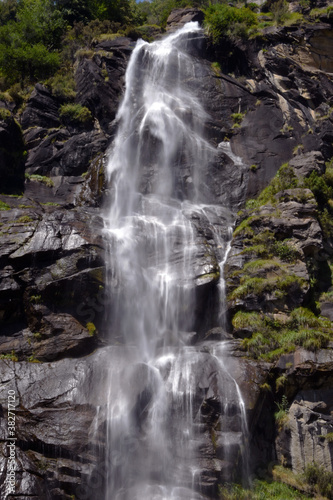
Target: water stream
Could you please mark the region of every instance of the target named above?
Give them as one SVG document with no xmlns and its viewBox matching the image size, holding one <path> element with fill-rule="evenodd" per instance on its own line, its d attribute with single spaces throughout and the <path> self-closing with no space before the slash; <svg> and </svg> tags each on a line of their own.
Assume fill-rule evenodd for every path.
<svg viewBox="0 0 333 500">
<path fill-rule="evenodd" d="M 160 41 L 149 44 L 139 40 L 131 56 L 126 75 L 126 91 L 117 116 L 118 131 L 109 155 L 108 170 L 112 203 L 106 220 L 106 236 L 109 243 L 108 286 L 111 296 L 110 333 L 113 345 L 110 349 L 107 444 L 110 465 L 104 493 L 105 500 L 193 500 L 207 498 L 209 489 L 202 479 L 202 471 L 213 469 L 214 449 L 208 459 L 203 451 L 207 437 L 207 426 L 202 416 L 205 401 L 217 401 L 224 415 L 234 415 L 233 430 L 223 429 L 219 431 L 223 448 L 230 448 L 233 437 L 242 440 L 245 415 L 239 388 L 223 365 L 221 350 L 214 343 L 198 341 L 198 331 L 206 325 L 221 326 L 224 295 L 222 272 L 231 236 L 231 217 L 227 207 L 220 206 L 205 193 L 202 167 L 214 158 L 217 150 L 204 138 L 204 125 L 208 117 L 196 91 L 196 67 L 190 54 L 192 45 L 198 43 L 202 32 L 197 23 L 188 23 L 183 28 Z M 200 298 L 210 294 L 211 298 L 203 310 L 199 305 Z M 220 463 L 228 461 L 228 453 L 222 452 Z M 230 156 L 236 167 L 238 160 Z"/>
</svg>

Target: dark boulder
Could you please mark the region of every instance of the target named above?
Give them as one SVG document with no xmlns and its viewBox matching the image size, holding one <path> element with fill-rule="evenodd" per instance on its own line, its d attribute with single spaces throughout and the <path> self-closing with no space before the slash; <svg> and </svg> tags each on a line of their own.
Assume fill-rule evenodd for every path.
<svg viewBox="0 0 333 500">
<path fill-rule="evenodd" d="M 19 126 L 8 111 L 8 116 L 0 122 L 0 188 L 1 192 L 9 194 L 14 193 L 18 194 L 23 192 L 24 186 L 24 151 L 25 149 L 21 130 Z"/>
</svg>

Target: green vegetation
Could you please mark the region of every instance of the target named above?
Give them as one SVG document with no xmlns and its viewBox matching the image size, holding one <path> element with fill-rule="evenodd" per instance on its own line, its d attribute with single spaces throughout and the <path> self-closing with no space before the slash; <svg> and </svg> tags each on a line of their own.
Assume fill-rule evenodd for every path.
<svg viewBox="0 0 333 500">
<path fill-rule="evenodd" d="M 34 353 L 28 357 L 27 360 L 28 362 L 33 363 L 41 363 L 41 361 L 36 358 Z"/>
<path fill-rule="evenodd" d="M 304 181 L 304 186 L 312 191 L 318 204 L 318 219 L 325 236 L 329 237 L 333 236 L 333 162 L 331 161 L 326 163 L 326 170 L 324 174 L 320 175 L 314 170 Z"/>
<path fill-rule="evenodd" d="M 233 7 L 225 3 L 211 4 L 206 11 L 205 26 L 214 43 L 219 43 L 224 37 L 235 38 L 243 38 L 248 36 L 249 30 L 257 26 L 257 16 L 252 10 L 246 7 Z"/>
<path fill-rule="evenodd" d="M 325 439 L 326 439 L 327 442 L 332 443 L 333 441 L 333 432 L 329 432 L 331 433 L 328 433 L 325 435 L 320 436 Z"/>
<path fill-rule="evenodd" d="M 16 351 L 12 350 L 11 353 L 6 354 L 2 354 L 0 355 L 0 359 L 4 360 L 8 360 L 16 362 L 18 361 L 18 357 L 15 352 Z"/>
<path fill-rule="evenodd" d="M 216 75 L 220 75 L 221 73 L 221 66 L 219 62 L 215 62 L 211 63 L 211 66 Z"/>
<path fill-rule="evenodd" d="M 317 20 L 321 17 L 332 17 L 333 13 L 333 6 L 331 5 L 329 5 L 329 6 L 321 8 L 312 8 L 309 14 L 310 19 Z"/>
<path fill-rule="evenodd" d="M 79 104 L 63 104 L 60 109 L 60 114 L 61 118 L 65 121 L 70 122 L 77 124 L 83 124 L 83 125 L 91 123 L 93 119 L 92 115 L 90 111 L 87 107 L 82 106 Z"/>
<path fill-rule="evenodd" d="M 246 489 L 237 484 L 229 484 L 219 488 L 219 498 L 222 500 L 267 500 L 265 499 L 274 500 L 310 500 L 311 497 L 305 495 L 296 489 L 283 483 L 269 479 L 270 480 L 254 480 L 252 489 Z"/>
<path fill-rule="evenodd" d="M 277 299 L 281 299 L 286 297 L 288 293 L 297 293 L 302 287 L 306 283 L 305 280 L 290 272 L 287 269 L 282 271 L 282 274 L 270 277 L 260 277 L 248 275 L 241 277 L 239 286 L 231 292 L 228 298 L 231 300 L 241 299 L 251 294 L 254 294 L 261 297 L 264 294 L 273 293 Z"/>
<path fill-rule="evenodd" d="M 327 347 L 328 343 L 333 337 L 332 323 L 328 319 L 319 317 L 321 302 L 333 301 L 333 293 L 329 292 L 323 293 L 323 287 L 327 289 L 330 285 L 328 277 L 332 271 L 312 257 L 304 257 L 295 245 L 295 239 L 283 238 L 273 230 L 264 227 L 275 227 L 270 224 L 270 217 L 280 217 L 281 205 L 277 207 L 277 202 L 296 201 L 300 203 L 309 203 L 318 208 L 316 213 L 326 238 L 333 234 L 333 168 L 331 161 L 326 166 L 326 172 L 322 175 L 314 171 L 304 180 L 296 178 L 293 169 L 287 164 L 282 166 L 267 188 L 263 190 L 257 199 L 248 201 L 246 210 L 239 214 L 244 217 L 234 232 L 234 236 L 242 240 L 242 253 L 245 260 L 243 267 L 230 275 L 228 300 L 234 301 L 234 306 L 241 307 L 244 300 L 250 299 L 256 301 L 258 305 L 262 304 L 263 313 L 239 311 L 233 317 L 232 324 L 236 334 L 243 338 L 242 345 L 250 356 L 268 361 L 274 361 L 282 354 L 294 351 L 297 346 L 313 351 Z M 304 278 L 294 274 L 290 265 L 299 261 L 305 261 L 309 278 Z M 283 320 L 278 321 L 264 310 L 270 311 L 271 305 L 279 309 L 287 306 Z M 304 296 L 306 307 L 297 307 L 293 299 Z M 282 377 L 277 383 L 277 388 L 282 388 L 285 381 Z M 257 210 L 264 206 L 268 208 L 264 212 Z"/>
<path fill-rule="evenodd" d="M 39 182 L 44 184 L 48 187 L 53 187 L 54 185 L 53 180 L 48 177 L 37 174 L 30 174 L 26 173 L 25 176 L 27 180 L 35 182 Z"/>
<path fill-rule="evenodd" d="M 275 195 L 283 190 L 295 188 L 298 186 L 298 181 L 296 176 L 292 168 L 287 163 L 282 165 L 275 176 L 270 183 L 269 186 L 262 191 L 257 199 L 252 199 L 247 202 L 246 208 L 250 209 L 254 209 L 269 203 L 273 205 L 277 203 L 277 199 Z"/>
<path fill-rule="evenodd" d="M 233 128 L 239 128 L 243 119 L 244 119 L 245 113 L 240 113 L 240 112 L 238 113 L 233 113 L 231 116 L 231 118 L 233 122 Z"/>
<path fill-rule="evenodd" d="M 10 210 L 11 207 L 6 203 L 0 200 L 0 211 Z"/>
<path fill-rule="evenodd" d="M 35 220 L 28 216 L 22 216 L 15 220 L 15 223 L 23 223 L 23 224 L 32 222 Z"/>
<path fill-rule="evenodd" d="M 86 325 L 86 327 L 90 336 L 94 336 L 97 332 L 96 326 L 92 322 L 88 322 Z"/>
<path fill-rule="evenodd" d="M 323 495 L 327 498 L 331 500 L 333 499 L 333 473 L 326 470 L 322 467 L 315 463 L 307 465 L 304 472 L 304 477 L 308 484 L 312 486 L 314 492 Z"/>
<path fill-rule="evenodd" d="M 63 68 L 62 70 L 58 72 L 53 76 L 46 81 L 46 85 L 49 87 L 53 95 L 63 100 L 74 100 L 76 95 L 76 90 L 75 81 L 72 73 L 70 71 L 69 73 Z"/>
<path fill-rule="evenodd" d="M 331 321 L 325 318 L 318 318 L 311 310 L 301 307 L 293 310 L 283 323 L 275 319 L 269 314 L 254 312 L 250 312 L 238 311 L 232 319 L 232 325 L 237 330 L 246 330 L 252 333 L 251 337 L 246 338 L 242 340 L 242 346 L 252 357 L 262 359 L 268 361 L 272 361 L 278 358 L 282 354 L 294 351 L 297 346 L 301 346 L 309 350 L 314 351 L 322 347 L 326 347 L 333 333 L 333 329 Z M 277 389 L 283 386 L 285 380 L 282 379 L 277 382 Z"/>
<path fill-rule="evenodd" d="M 11 117 L 11 114 L 9 110 L 2 108 L 0 108 L 0 119 L 4 121 L 5 121 Z"/>
<path fill-rule="evenodd" d="M 31 295 L 29 300 L 30 300 L 31 303 L 38 304 L 41 302 L 41 295 Z"/>
<path fill-rule="evenodd" d="M 57 206 L 61 206 L 60 205 L 59 203 L 51 202 L 44 202 L 46 203 L 41 203 L 42 206 L 55 206 L 53 207 Z"/>
</svg>

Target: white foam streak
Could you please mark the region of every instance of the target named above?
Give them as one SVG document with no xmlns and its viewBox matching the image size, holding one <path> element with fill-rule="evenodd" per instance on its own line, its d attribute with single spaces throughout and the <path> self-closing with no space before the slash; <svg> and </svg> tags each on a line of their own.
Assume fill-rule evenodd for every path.
<svg viewBox="0 0 333 500">
<path fill-rule="evenodd" d="M 106 233 L 109 243 L 109 292 L 111 296 L 110 333 L 113 340 L 125 345 L 124 350 L 113 348 L 110 356 L 107 443 L 111 465 L 104 500 L 200 500 L 202 495 L 195 492 L 200 475 L 196 449 L 196 434 L 194 425 L 199 409 L 196 399 L 201 375 L 208 387 L 210 380 L 203 363 L 205 355 L 185 344 L 194 332 L 196 317 L 196 280 L 199 273 L 210 273 L 212 265 L 204 261 L 208 237 L 216 250 L 216 259 L 223 265 L 227 250 L 225 222 L 228 218 L 227 209 L 215 205 L 202 194 L 203 168 L 216 152 L 203 135 L 207 115 L 194 90 L 195 74 L 193 61 L 184 48 L 190 37 L 201 32 L 197 23 L 189 23 L 163 40 L 149 44 L 139 40 L 132 54 L 126 74 L 126 91 L 117 115 L 118 130 L 109 155 L 108 172 L 112 202 L 106 218 Z M 210 237 L 202 234 L 197 222 L 204 219 Z"/>
</svg>

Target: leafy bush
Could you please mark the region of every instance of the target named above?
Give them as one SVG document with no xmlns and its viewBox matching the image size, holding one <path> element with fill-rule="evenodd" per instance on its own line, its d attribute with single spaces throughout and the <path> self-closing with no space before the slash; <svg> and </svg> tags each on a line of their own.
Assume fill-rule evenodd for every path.
<svg viewBox="0 0 333 500">
<path fill-rule="evenodd" d="M 70 72 L 60 71 L 57 73 L 46 82 L 46 85 L 50 88 L 53 95 L 58 98 L 65 100 L 74 100 L 76 96 L 76 90 L 75 92 L 76 86 L 72 71 Z"/>
<path fill-rule="evenodd" d="M 257 16 L 253 11 L 246 7 L 241 7 L 239 8 L 230 6 L 225 3 L 220 4 L 214 4 L 209 6 L 205 13 L 205 26 L 214 43 L 219 43 L 223 37 L 238 38 L 246 37 L 249 29 L 257 25 Z"/>
<path fill-rule="evenodd" d="M 60 64 L 59 54 L 55 52 L 51 52 L 41 43 L 31 45 L 24 42 L 17 46 L 0 43 L 0 64 L 3 73 L 9 83 L 13 83 L 20 81 L 22 86 L 27 81 L 34 82 L 46 78 L 57 70 Z"/>
<path fill-rule="evenodd" d="M 63 120 L 70 123 L 79 124 L 84 124 L 82 125 L 90 124 L 93 120 L 92 114 L 88 108 L 83 106 L 79 104 L 63 104 L 60 109 L 60 115 Z"/>
<path fill-rule="evenodd" d="M 333 499 L 333 473 L 329 471 L 315 463 L 306 466 L 304 473 L 304 477 L 308 484 L 314 486 L 318 489 L 320 494 L 331 500 Z"/>
</svg>

